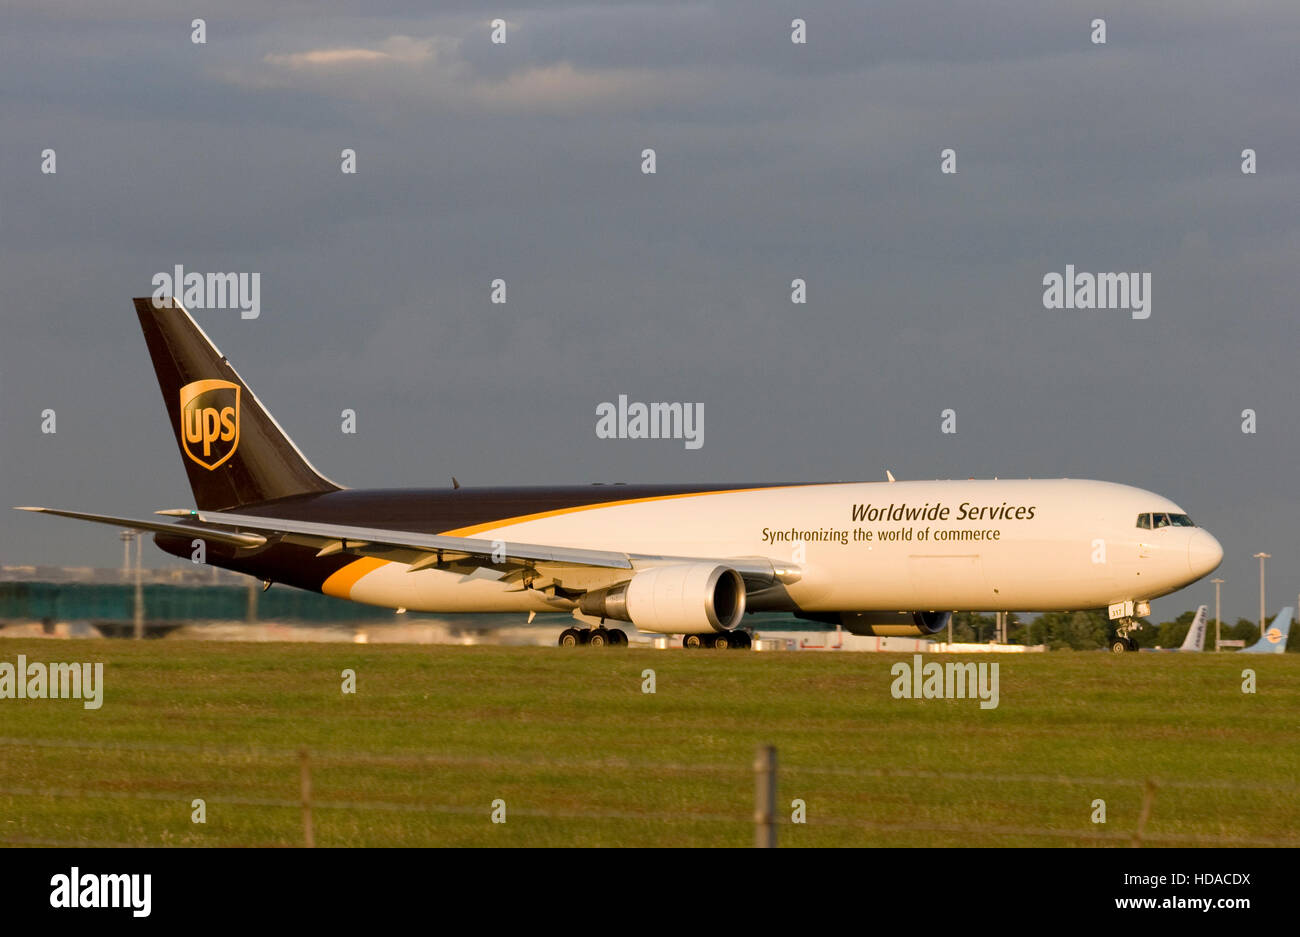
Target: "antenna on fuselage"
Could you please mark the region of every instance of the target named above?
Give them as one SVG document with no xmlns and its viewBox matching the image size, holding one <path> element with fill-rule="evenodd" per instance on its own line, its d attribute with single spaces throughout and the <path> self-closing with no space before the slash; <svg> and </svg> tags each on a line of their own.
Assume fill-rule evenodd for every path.
<svg viewBox="0 0 1300 937">
<path fill-rule="evenodd" d="M 896 480 L 891 471 L 887 470 L 886 471 L 887 480 L 892 483 L 896 481 Z"/>
</svg>

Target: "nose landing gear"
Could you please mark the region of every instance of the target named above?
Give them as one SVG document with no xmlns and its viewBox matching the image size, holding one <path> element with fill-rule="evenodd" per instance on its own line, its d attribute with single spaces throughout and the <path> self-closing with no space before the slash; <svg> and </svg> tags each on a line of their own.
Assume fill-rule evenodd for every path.
<svg viewBox="0 0 1300 937">
<path fill-rule="evenodd" d="M 1139 649 L 1136 641 L 1131 637 L 1132 633 L 1143 628 L 1143 623 L 1140 619 L 1128 617 L 1116 619 L 1116 635 L 1109 643 L 1108 647 L 1111 652 L 1117 654 L 1128 652 L 1135 652 Z"/>
</svg>

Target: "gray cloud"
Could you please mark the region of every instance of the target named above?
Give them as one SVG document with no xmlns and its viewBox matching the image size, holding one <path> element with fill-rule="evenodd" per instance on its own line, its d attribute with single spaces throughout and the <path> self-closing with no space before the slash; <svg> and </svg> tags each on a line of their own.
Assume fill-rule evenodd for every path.
<svg viewBox="0 0 1300 937">
<path fill-rule="evenodd" d="M 487 43 L 487 18 L 468 4 L 428 17 L 417 4 L 307 5 L 273 16 L 249 2 L 209 18 L 209 46 L 190 46 L 188 20 L 163 3 L 130 3 L 105 11 L 21 2 L 0 39 L 6 132 L 0 140 L 0 267 L 7 287 L 0 352 L 0 482 L 9 504 L 42 503 L 132 513 L 188 504 L 188 493 L 128 301 L 171 265 L 263 273 L 263 318 L 199 311 L 198 318 L 316 464 L 349 485 L 541 483 L 601 480 L 805 480 L 1012 475 L 1098 477 L 1140 485 L 1172 496 L 1225 542 L 1225 613 L 1254 615 L 1256 550 L 1273 552 L 1272 606 L 1292 588 L 1283 571 L 1296 550 L 1294 328 L 1297 37 L 1300 13 L 1287 3 L 991 5 L 718 4 L 526 5 L 502 10 L 512 30 L 506 48 Z M 705 448 L 596 440 L 594 406 L 619 395 L 705 402 Z M 1070 263 L 1092 270 L 1151 270 L 1153 318 L 1135 323 L 1119 312 L 1043 310 L 1041 277 Z M 114 564 L 120 554 L 115 533 L 0 511 L 0 561 Z M 1156 606 L 1169 614 L 1213 596 L 1201 583 Z M 809 46 L 788 43 L 791 16 L 809 20 Z M 1108 18 L 1108 46 L 1086 41 L 1093 16 Z M 39 411 L 58 408 L 60 434 L 40 436 Z M 941 177 L 938 152 L 956 146 L 960 173 Z M 958 409 L 958 436 L 939 435 L 939 410 Z M 793 276 L 809 280 L 809 305 L 788 303 Z M 43 147 L 59 150 L 57 177 L 37 172 Z M 337 432 L 342 407 L 358 410 L 360 434 Z M 488 304 L 489 281 L 508 280 L 509 305 Z M 1257 148 L 1261 174 L 1242 176 L 1238 153 Z M 358 150 L 359 175 L 337 171 L 342 147 Z M 659 175 L 638 173 L 644 146 L 658 149 Z M 1243 437 L 1239 413 L 1257 409 L 1261 433 Z M 377 55 L 319 56 L 343 48 Z"/>
</svg>

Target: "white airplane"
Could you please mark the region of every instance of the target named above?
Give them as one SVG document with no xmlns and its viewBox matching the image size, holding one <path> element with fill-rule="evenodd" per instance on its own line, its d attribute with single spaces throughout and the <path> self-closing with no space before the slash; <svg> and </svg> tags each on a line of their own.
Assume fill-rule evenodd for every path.
<svg viewBox="0 0 1300 937">
<path fill-rule="evenodd" d="M 170 553 L 285 584 L 380 606 L 434 612 L 569 613 L 579 620 L 560 635 L 561 645 L 626 643 L 626 633 L 607 624 L 629 622 L 642 631 L 683 635 L 686 646 L 745 647 L 750 641 L 741 624 L 746 611 L 780 611 L 841 625 L 854 634 L 926 635 L 945 628 L 951 609 L 1028 611 L 1110 607 L 1112 618 L 1130 620 L 1151 599 L 1177 590 L 1215 570 L 1223 556 L 1219 543 L 1171 500 L 1140 488 L 1089 480 L 959 480 L 797 484 L 606 486 L 350 490 L 317 472 L 179 303 L 134 300 L 196 506 L 157 512 L 172 519 L 144 520 L 42 508 L 26 509 L 154 532 L 156 545 Z"/>
</svg>

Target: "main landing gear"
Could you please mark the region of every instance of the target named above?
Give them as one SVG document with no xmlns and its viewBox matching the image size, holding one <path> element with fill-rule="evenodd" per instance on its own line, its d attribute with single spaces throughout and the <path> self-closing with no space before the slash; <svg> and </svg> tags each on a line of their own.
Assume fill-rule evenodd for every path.
<svg viewBox="0 0 1300 937">
<path fill-rule="evenodd" d="M 621 629 L 617 628 L 609 629 L 601 626 L 596 628 L 569 628 L 564 630 L 559 637 L 558 644 L 562 647 L 572 647 L 584 644 L 589 644 L 596 647 L 615 646 L 626 646 L 628 642 L 627 634 Z"/>
<path fill-rule="evenodd" d="M 616 628 L 609 629 L 602 626 L 593 628 L 567 628 L 559 636 L 558 645 L 562 647 L 573 647 L 586 644 L 596 647 L 617 646 L 625 646 L 629 643 L 627 635 L 622 629 Z M 747 649 L 752 648 L 752 637 L 747 631 L 733 631 L 706 635 L 692 634 L 684 636 L 683 643 L 684 648 Z"/>
<path fill-rule="evenodd" d="M 752 645 L 752 640 L 750 634 L 744 631 L 733 631 L 707 635 L 691 634 L 683 637 L 683 647 L 689 649 L 703 647 L 721 649 L 749 649 Z"/>
</svg>

